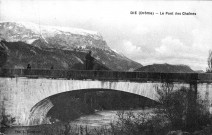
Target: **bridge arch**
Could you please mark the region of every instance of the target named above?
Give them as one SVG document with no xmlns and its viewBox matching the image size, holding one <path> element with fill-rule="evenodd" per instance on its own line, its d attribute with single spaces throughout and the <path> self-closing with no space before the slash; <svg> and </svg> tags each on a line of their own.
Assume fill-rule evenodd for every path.
<svg viewBox="0 0 212 135">
<path fill-rule="evenodd" d="M 31 109 L 39 102 L 46 98 L 59 93 L 76 90 L 83 89 L 109 89 L 122 91 L 132 93 L 146 97 L 153 100 L 157 100 L 155 88 L 155 83 L 142 83 L 126 81 L 109 81 L 87 80 L 72 80 L 56 79 L 42 78 L 38 78 L 32 79 L 34 78 L 17 77 L 19 78 L 2 78 L 1 81 L 2 84 L 7 87 L 1 88 L 6 92 L 2 98 L 6 98 L 5 102 L 8 111 L 6 113 L 11 116 L 17 118 L 14 124 L 23 126 L 27 126 L 31 125 L 29 120 L 30 114 L 32 110 Z"/>
<path fill-rule="evenodd" d="M 131 100 L 130 104 L 134 103 L 131 101 L 133 101 L 132 99 L 137 99 L 136 102 L 135 106 L 142 103 L 138 101 L 144 101 L 145 98 L 149 99 L 148 98 L 143 96 L 128 92 L 121 91 L 120 90 L 104 89 L 80 89 L 76 90 L 73 90 L 55 94 L 57 95 L 51 95 L 51 96 L 44 99 L 35 104 L 30 110 L 29 119 L 29 125 L 34 125 L 47 124 L 51 123 L 48 116 L 47 115 L 51 109 L 55 106 L 55 102 L 54 98 L 58 100 L 55 101 L 59 102 L 62 100 L 64 104 L 68 103 L 67 102 L 67 98 L 71 99 L 71 98 L 75 99 L 79 99 L 81 103 L 85 103 L 89 106 L 85 100 L 87 99 L 91 100 L 87 96 L 85 99 L 85 95 L 88 94 L 90 96 L 95 93 L 96 95 L 97 93 L 95 92 L 104 92 L 104 96 L 107 92 L 113 92 L 109 94 L 116 94 L 116 97 L 119 92 L 119 96 L 122 95 L 122 96 L 127 94 L 128 93 L 128 97 L 131 97 Z M 121 102 L 125 103 L 129 104 L 129 103 L 130 102 L 126 99 L 127 100 Z M 150 102 L 149 102 L 151 99 L 147 102 L 153 104 L 153 100 Z M 67 103 L 64 103 L 64 98 L 65 96 L 66 102 Z M 92 99 L 94 99 L 93 96 Z M 117 96 L 116 100 L 118 98 Z M 109 101 L 105 102 L 108 103 L 108 102 Z M 61 108 L 60 111 L 62 111 Z M 61 95 L 62 95 L 64 96 L 60 96 Z M 92 109 L 94 109 L 93 107 Z"/>
</svg>

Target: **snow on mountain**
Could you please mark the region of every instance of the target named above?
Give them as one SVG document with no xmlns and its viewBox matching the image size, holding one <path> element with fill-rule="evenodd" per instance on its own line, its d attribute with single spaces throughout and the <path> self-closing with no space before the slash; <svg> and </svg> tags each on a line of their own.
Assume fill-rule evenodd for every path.
<svg viewBox="0 0 212 135">
<path fill-rule="evenodd" d="M 88 30 L 81 29 L 68 27 L 50 26 L 40 25 L 32 23 L 26 22 L 0 22 L 0 33 L 6 41 L 11 42 L 16 42 L 21 41 L 30 44 L 39 39 L 48 44 L 56 44 L 61 47 L 62 45 L 62 48 L 76 48 L 76 46 L 91 46 L 103 49 L 109 49 L 109 48 L 105 43 L 103 40 L 102 36 L 97 32 Z M 102 41 L 101 42 L 97 44 L 98 41 Z"/>
<path fill-rule="evenodd" d="M 24 27 L 28 29 L 30 29 L 37 34 L 49 32 L 48 33 L 60 34 L 64 32 L 67 32 L 67 34 L 71 34 L 86 35 L 90 34 L 92 35 L 96 35 L 96 37 L 101 38 L 103 37 L 97 32 L 88 30 L 87 30 L 76 28 L 67 27 L 55 26 L 49 26 L 37 24 L 29 22 L 0 22 L 0 26 L 1 25 L 5 23 L 11 23 L 15 24 L 20 27 Z M 11 29 L 15 27 L 10 26 L 7 28 Z"/>
</svg>

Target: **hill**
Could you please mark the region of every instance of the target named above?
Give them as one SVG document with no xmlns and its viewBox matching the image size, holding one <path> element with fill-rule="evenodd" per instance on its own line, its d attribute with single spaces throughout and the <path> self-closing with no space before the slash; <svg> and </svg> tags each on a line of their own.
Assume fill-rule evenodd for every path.
<svg viewBox="0 0 212 135">
<path fill-rule="evenodd" d="M 196 72 L 192 70 L 189 66 L 183 65 L 179 65 L 163 64 L 152 64 L 154 65 L 150 65 L 144 66 L 135 70 L 135 71 L 150 72 L 159 72 L 174 73 L 189 73 Z"/>
</svg>

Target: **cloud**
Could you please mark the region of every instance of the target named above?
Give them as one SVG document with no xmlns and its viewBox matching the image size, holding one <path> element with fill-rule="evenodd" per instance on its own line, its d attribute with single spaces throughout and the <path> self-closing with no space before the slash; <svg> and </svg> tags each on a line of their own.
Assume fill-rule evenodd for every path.
<svg viewBox="0 0 212 135">
<path fill-rule="evenodd" d="M 136 56 L 141 54 L 142 52 L 141 47 L 134 45 L 131 41 L 125 40 L 123 42 L 123 53 L 124 53 L 128 56 L 132 57 L 136 57 Z"/>
<path fill-rule="evenodd" d="M 172 64 L 183 64 L 191 66 L 194 69 L 205 69 L 206 61 L 207 58 L 203 55 L 205 54 L 200 55 L 198 55 L 202 53 L 198 51 L 199 46 L 196 47 L 192 45 L 194 44 L 188 45 L 186 44 L 179 39 L 169 36 L 161 40 L 161 44 L 159 47 L 155 48 L 156 53 L 155 54 L 155 59 L 156 63 L 162 63 L 166 62 Z"/>
<path fill-rule="evenodd" d="M 159 47 L 155 48 L 155 50 L 157 54 L 157 55 L 165 57 L 176 56 L 180 57 L 179 56 L 179 55 L 181 56 L 188 52 L 189 48 L 190 47 L 188 47 L 181 42 L 180 40 L 169 36 L 170 37 L 165 37 L 167 38 L 162 39 L 161 44 Z"/>
</svg>

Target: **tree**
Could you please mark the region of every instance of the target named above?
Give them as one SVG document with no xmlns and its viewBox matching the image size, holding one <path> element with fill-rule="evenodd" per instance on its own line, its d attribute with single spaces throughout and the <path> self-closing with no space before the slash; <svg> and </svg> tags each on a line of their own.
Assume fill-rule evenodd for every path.
<svg viewBox="0 0 212 135">
<path fill-rule="evenodd" d="M 208 67 L 207 72 L 212 72 L 212 50 L 209 51 L 208 62 Z"/>
<path fill-rule="evenodd" d="M 5 111 L 4 107 L 0 109 L 3 109 L 1 110 L 0 119 L 0 134 L 6 132 L 4 131 L 8 128 L 15 122 L 15 118 L 5 114 Z"/>
<path fill-rule="evenodd" d="M 158 112 L 159 114 L 163 114 L 170 120 L 172 128 L 175 129 L 179 129 L 183 128 L 184 124 L 184 118 L 186 114 L 187 102 L 187 96 L 188 90 L 184 87 L 183 87 L 178 90 L 174 90 L 174 85 L 171 83 L 163 83 L 160 88 L 157 88 L 157 92 L 159 96 L 159 100 L 158 101 L 161 105 L 159 108 Z"/>
<path fill-rule="evenodd" d="M 174 89 L 174 85 L 171 83 L 165 83 L 158 87 L 157 86 L 158 101 L 161 105 L 162 106 L 159 106 L 156 113 L 158 114 L 162 114 L 170 121 L 171 127 L 174 130 L 182 130 L 192 131 L 198 129 L 199 129 L 203 126 L 206 126 L 207 124 L 211 124 L 210 120 L 210 116 L 207 110 L 207 106 L 205 106 L 203 101 L 204 101 L 198 93 L 197 94 L 197 102 L 195 107 L 196 109 L 196 113 L 192 115 L 195 115 L 196 125 L 190 129 L 186 126 L 186 118 L 188 114 L 188 101 L 190 96 L 190 89 L 186 87 L 182 87 L 178 89 Z"/>
</svg>

